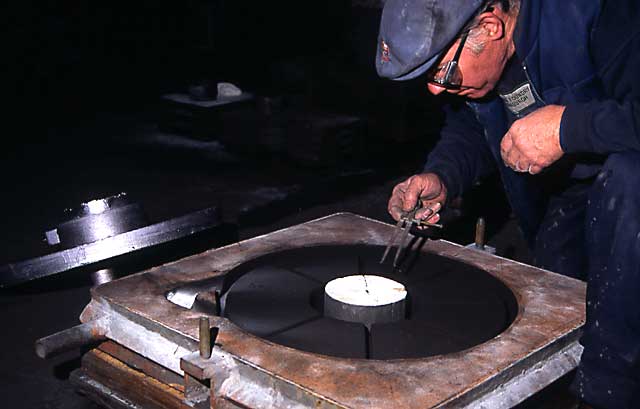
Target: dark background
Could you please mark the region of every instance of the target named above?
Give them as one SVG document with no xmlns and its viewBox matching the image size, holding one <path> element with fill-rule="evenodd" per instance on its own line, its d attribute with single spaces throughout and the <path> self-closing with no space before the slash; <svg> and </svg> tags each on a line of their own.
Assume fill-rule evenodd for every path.
<svg viewBox="0 0 640 409">
<path fill-rule="evenodd" d="M 123 192 L 142 204 L 152 223 L 216 205 L 227 222 L 237 226 L 240 240 L 339 211 L 350 211 L 389 222 L 385 204 L 394 185 L 420 169 L 441 125 L 440 100 L 430 97 L 422 80 L 398 83 L 379 79 L 373 69 L 380 9 L 346 1 L 307 2 L 295 1 L 249 2 L 215 0 L 110 2 L 68 1 L 11 2 L 5 15 L 4 131 L 1 140 L 0 265 L 49 252 L 42 233 L 60 221 L 64 210 L 82 202 Z M 89 299 L 90 282 L 82 271 L 70 273 L 0 291 L 0 392 L 9 408 L 88 408 L 94 405 L 74 392 L 65 378 L 79 364 L 77 351 L 45 362 L 33 354 L 34 340 L 78 323 L 78 315 Z M 503 254 L 526 262 L 529 257 L 496 180 L 489 180 L 470 193 L 449 215 L 442 237 L 464 244 L 471 242 L 476 216 L 488 217 L 490 242 Z M 166 93 L 186 93 L 193 85 L 230 81 L 256 98 L 210 111 L 176 106 L 161 98 Z M 541 407 L 537 399 L 529 407 Z"/>
<path fill-rule="evenodd" d="M 0 255 L 9 259 L 19 258 L 26 243 L 58 220 L 63 209 L 77 206 L 81 202 L 125 191 L 142 203 L 156 221 L 210 205 L 219 205 L 228 190 L 284 189 L 275 196 L 306 188 L 307 201 L 298 207 L 340 199 L 352 192 L 419 171 L 441 123 L 440 101 L 429 97 L 421 80 L 397 83 L 378 78 L 373 66 L 380 9 L 352 5 L 350 1 L 339 0 L 309 4 L 292 1 L 248 3 L 216 0 L 196 0 L 181 2 L 148 1 L 95 3 L 80 1 L 23 2 L 10 4 L 7 51 L 5 131 L 0 152 L 2 161 L 4 228 L 0 237 L 7 237 Z M 168 93 L 187 93 L 192 86 L 228 81 L 256 97 L 251 101 L 208 110 L 172 105 L 161 97 Z M 207 188 L 208 193 L 189 191 L 216 178 L 226 187 Z M 225 214 L 234 215 L 233 206 L 222 206 Z M 344 178 L 355 173 L 366 176 Z"/>
</svg>

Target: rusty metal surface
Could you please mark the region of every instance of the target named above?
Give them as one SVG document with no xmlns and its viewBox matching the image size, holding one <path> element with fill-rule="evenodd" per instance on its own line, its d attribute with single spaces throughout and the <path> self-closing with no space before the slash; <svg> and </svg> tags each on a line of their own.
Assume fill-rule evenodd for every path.
<svg viewBox="0 0 640 409">
<path fill-rule="evenodd" d="M 120 361 L 124 362 L 130 367 L 160 381 L 165 384 L 181 392 L 184 392 L 183 377 L 157 364 L 122 346 L 111 341 L 101 343 L 97 348 L 101 351 L 104 352 Z"/>
<path fill-rule="evenodd" d="M 82 357 L 82 369 L 83 373 L 109 390 L 112 395 L 120 396 L 122 400 L 130 402 L 137 407 L 146 408 L 169 409 L 185 409 L 191 406 L 185 403 L 184 394 L 174 388 L 131 367 L 117 359 L 95 348 Z"/>
<path fill-rule="evenodd" d="M 429 241 L 421 250 L 463 261 L 485 270 L 499 279 L 513 291 L 519 303 L 518 316 L 507 330 L 493 339 L 462 352 L 421 359 L 381 361 L 333 358 L 300 351 L 277 345 L 244 332 L 226 319 L 210 316 L 211 325 L 220 328 L 211 360 L 199 364 L 214 377 L 216 394 L 251 407 L 268 407 L 271 403 L 283 407 L 310 407 L 388 408 L 391 402 L 398 407 L 459 407 L 516 378 L 518 374 L 576 341 L 585 318 L 585 284 L 553 273 L 443 241 Z M 106 314 L 117 315 L 107 336 L 135 351 L 181 374 L 179 358 L 197 350 L 199 313 L 182 308 L 166 300 L 165 293 L 176 286 L 224 273 L 243 262 L 271 252 L 297 247 L 327 244 L 369 244 L 382 245 L 387 242 L 393 226 L 350 214 L 336 214 L 327 217 L 197 255 L 103 285 L 92 290 L 92 301 L 80 318 L 84 321 Z M 142 340 L 123 335 L 117 325 L 134 325 L 154 333 L 166 341 L 165 349 L 176 345 L 176 351 L 163 355 L 161 350 L 146 354 Z"/>
</svg>

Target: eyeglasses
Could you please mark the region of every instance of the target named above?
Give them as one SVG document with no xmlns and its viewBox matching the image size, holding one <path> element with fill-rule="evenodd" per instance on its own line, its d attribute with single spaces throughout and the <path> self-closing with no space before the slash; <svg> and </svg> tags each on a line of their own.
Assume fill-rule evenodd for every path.
<svg viewBox="0 0 640 409">
<path fill-rule="evenodd" d="M 465 30 L 461 38 L 460 43 L 454 55 L 453 59 L 445 63 L 440 64 L 428 73 L 429 81 L 447 89 L 460 89 L 462 82 L 462 74 L 458 62 L 469 32 Z"/>
</svg>

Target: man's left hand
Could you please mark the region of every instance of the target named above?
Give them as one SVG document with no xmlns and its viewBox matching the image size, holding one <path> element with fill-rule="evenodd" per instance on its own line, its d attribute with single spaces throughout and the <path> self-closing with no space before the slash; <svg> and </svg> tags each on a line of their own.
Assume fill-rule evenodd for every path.
<svg viewBox="0 0 640 409">
<path fill-rule="evenodd" d="M 565 107 L 556 105 L 547 105 L 514 122 L 501 141 L 501 153 L 504 163 L 511 168 L 518 172 L 528 172 L 532 174 L 537 174 L 560 158 L 564 153 L 560 145 L 560 123 Z"/>
</svg>

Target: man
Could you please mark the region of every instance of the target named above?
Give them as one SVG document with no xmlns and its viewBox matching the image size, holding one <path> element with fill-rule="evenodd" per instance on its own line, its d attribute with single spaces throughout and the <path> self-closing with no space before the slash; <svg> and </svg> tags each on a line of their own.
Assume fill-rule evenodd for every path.
<svg viewBox="0 0 640 409">
<path fill-rule="evenodd" d="M 387 0 L 382 15 L 376 65 L 379 74 L 397 81 L 421 77 L 432 94 L 450 93 L 465 98 L 466 104 L 445 107 L 446 117 L 439 143 L 430 154 L 423 171 L 396 186 L 389 201 L 389 212 L 395 220 L 418 204 L 422 206 L 415 216 L 436 223 L 440 209 L 482 177 L 498 170 L 517 220 L 541 267 L 587 281 L 587 321 L 581 342 L 585 348 L 572 388 L 587 408 L 640 408 L 640 21 L 639 0 L 499 0 Z"/>
</svg>

